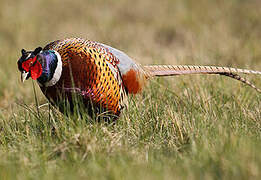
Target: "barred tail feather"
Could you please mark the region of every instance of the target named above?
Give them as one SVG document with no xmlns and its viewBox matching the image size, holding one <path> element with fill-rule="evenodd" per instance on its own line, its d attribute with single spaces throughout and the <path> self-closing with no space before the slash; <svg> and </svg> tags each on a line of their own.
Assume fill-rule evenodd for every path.
<svg viewBox="0 0 261 180">
<path fill-rule="evenodd" d="M 151 76 L 173 76 L 177 75 L 194 74 L 217 74 L 226 76 L 237 80 L 253 88 L 261 94 L 261 90 L 259 89 L 253 84 L 246 79 L 242 77 L 235 73 L 252 74 L 261 75 L 261 71 L 257 71 L 244 69 L 240 69 L 227 67 L 207 66 L 203 66 L 183 65 L 147 65 L 149 66 L 144 66 L 144 68 L 148 73 Z"/>
<path fill-rule="evenodd" d="M 227 76 L 234 79 L 238 80 L 247 85 L 251 87 L 257 91 L 257 92 L 261 93 L 261 90 L 258 88 L 256 86 L 246 79 L 242 77 L 237 74 L 231 73 L 223 73 L 225 74 L 220 74 L 226 76 Z"/>
<path fill-rule="evenodd" d="M 252 74 L 256 74 L 261 75 L 261 71 L 256 71 L 244 69 L 240 69 L 227 67 L 207 66 L 202 66 L 184 65 L 147 65 L 149 66 L 144 66 L 145 69 L 149 71 L 149 73 L 153 76 L 170 76 L 188 74 L 213 74 L 232 73 L 237 73 Z"/>
</svg>

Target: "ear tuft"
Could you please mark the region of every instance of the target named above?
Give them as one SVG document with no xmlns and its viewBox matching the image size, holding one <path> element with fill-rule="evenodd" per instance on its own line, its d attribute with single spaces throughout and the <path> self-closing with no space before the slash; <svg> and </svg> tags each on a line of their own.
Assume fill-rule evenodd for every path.
<svg viewBox="0 0 261 180">
<path fill-rule="evenodd" d="M 37 47 L 33 52 L 34 55 L 37 55 L 39 52 L 40 54 L 40 52 L 42 49 L 42 47 Z"/>
<path fill-rule="evenodd" d="M 24 49 L 21 50 L 22 55 L 25 55 L 26 54 L 26 50 Z"/>
</svg>

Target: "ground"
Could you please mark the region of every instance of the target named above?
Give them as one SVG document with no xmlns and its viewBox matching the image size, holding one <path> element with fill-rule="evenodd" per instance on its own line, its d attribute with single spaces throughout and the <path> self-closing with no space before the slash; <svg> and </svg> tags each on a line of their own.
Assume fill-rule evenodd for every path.
<svg viewBox="0 0 261 180">
<path fill-rule="evenodd" d="M 85 117 L 78 117 L 77 114 L 67 117 L 60 114 L 54 108 L 47 105 L 40 108 L 35 107 L 48 102 L 39 90 L 37 84 L 30 80 L 22 85 L 16 63 L 20 55 L 20 49 L 31 50 L 55 40 L 67 37 L 79 37 L 99 41 L 122 50 L 141 64 L 169 64 L 216 65 L 261 70 L 261 2 L 257 0 L 185 0 L 164 0 L 160 1 L 142 0 L 117 0 L 73 1 L 69 0 L 9 1 L 0 0 L 0 7 L 0 179 L 147 179 L 261 179 L 261 95 L 254 90 L 232 79 L 213 75 L 208 76 L 196 75 L 153 79 L 141 94 L 129 98 L 129 109 L 125 110 L 116 124 L 97 123 Z M 260 88 L 260 76 L 246 76 Z"/>
</svg>

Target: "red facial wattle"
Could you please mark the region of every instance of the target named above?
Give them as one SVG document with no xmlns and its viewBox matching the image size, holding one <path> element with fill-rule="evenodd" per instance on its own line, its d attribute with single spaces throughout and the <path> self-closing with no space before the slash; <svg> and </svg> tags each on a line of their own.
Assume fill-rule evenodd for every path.
<svg viewBox="0 0 261 180">
<path fill-rule="evenodd" d="M 30 72 L 31 76 L 32 79 L 35 80 L 41 76 L 43 69 L 42 71 L 42 66 L 39 62 L 38 60 L 37 62 L 37 58 L 36 56 L 33 58 L 29 59 L 22 63 L 22 67 L 26 72 Z"/>
</svg>

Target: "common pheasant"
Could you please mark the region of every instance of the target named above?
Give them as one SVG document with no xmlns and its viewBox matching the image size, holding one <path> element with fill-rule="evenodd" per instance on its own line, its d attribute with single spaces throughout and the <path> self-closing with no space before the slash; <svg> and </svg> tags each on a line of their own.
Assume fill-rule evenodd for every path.
<svg viewBox="0 0 261 180">
<path fill-rule="evenodd" d="M 62 112 L 65 112 L 60 102 L 68 101 L 72 110 L 74 106 L 73 96 L 77 95 L 81 97 L 88 113 L 92 116 L 101 113 L 110 112 L 109 118 L 117 119 L 126 104 L 126 99 L 128 94 L 137 94 L 142 90 L 147 80 L 155 76 L 170 76 L 188 74 L 217 74 L 227 76 L 238 80 L 250 86 L 260 92 L 261 91 L 248 81 L 234 73 L 257 74 L 261 75 L 261 71 L 256 71 L 224 67 L 209 66 L 169 65 L 156 65 L 142 66 L 131 59 L 131 58 L 121 51 L 104 44 L 79 38 L 70 38 L 62 40 L 58 40 L 50 43 L 43 48 L 39 47 L 32 51 L 21 50 L 22 55 L 18 62 L 18 67 L 21 73 L 21 79 L 23 82 L 30 77 L 37 81 L 43 93 L 53 105 L 57 105 Z"/>
</svg>

